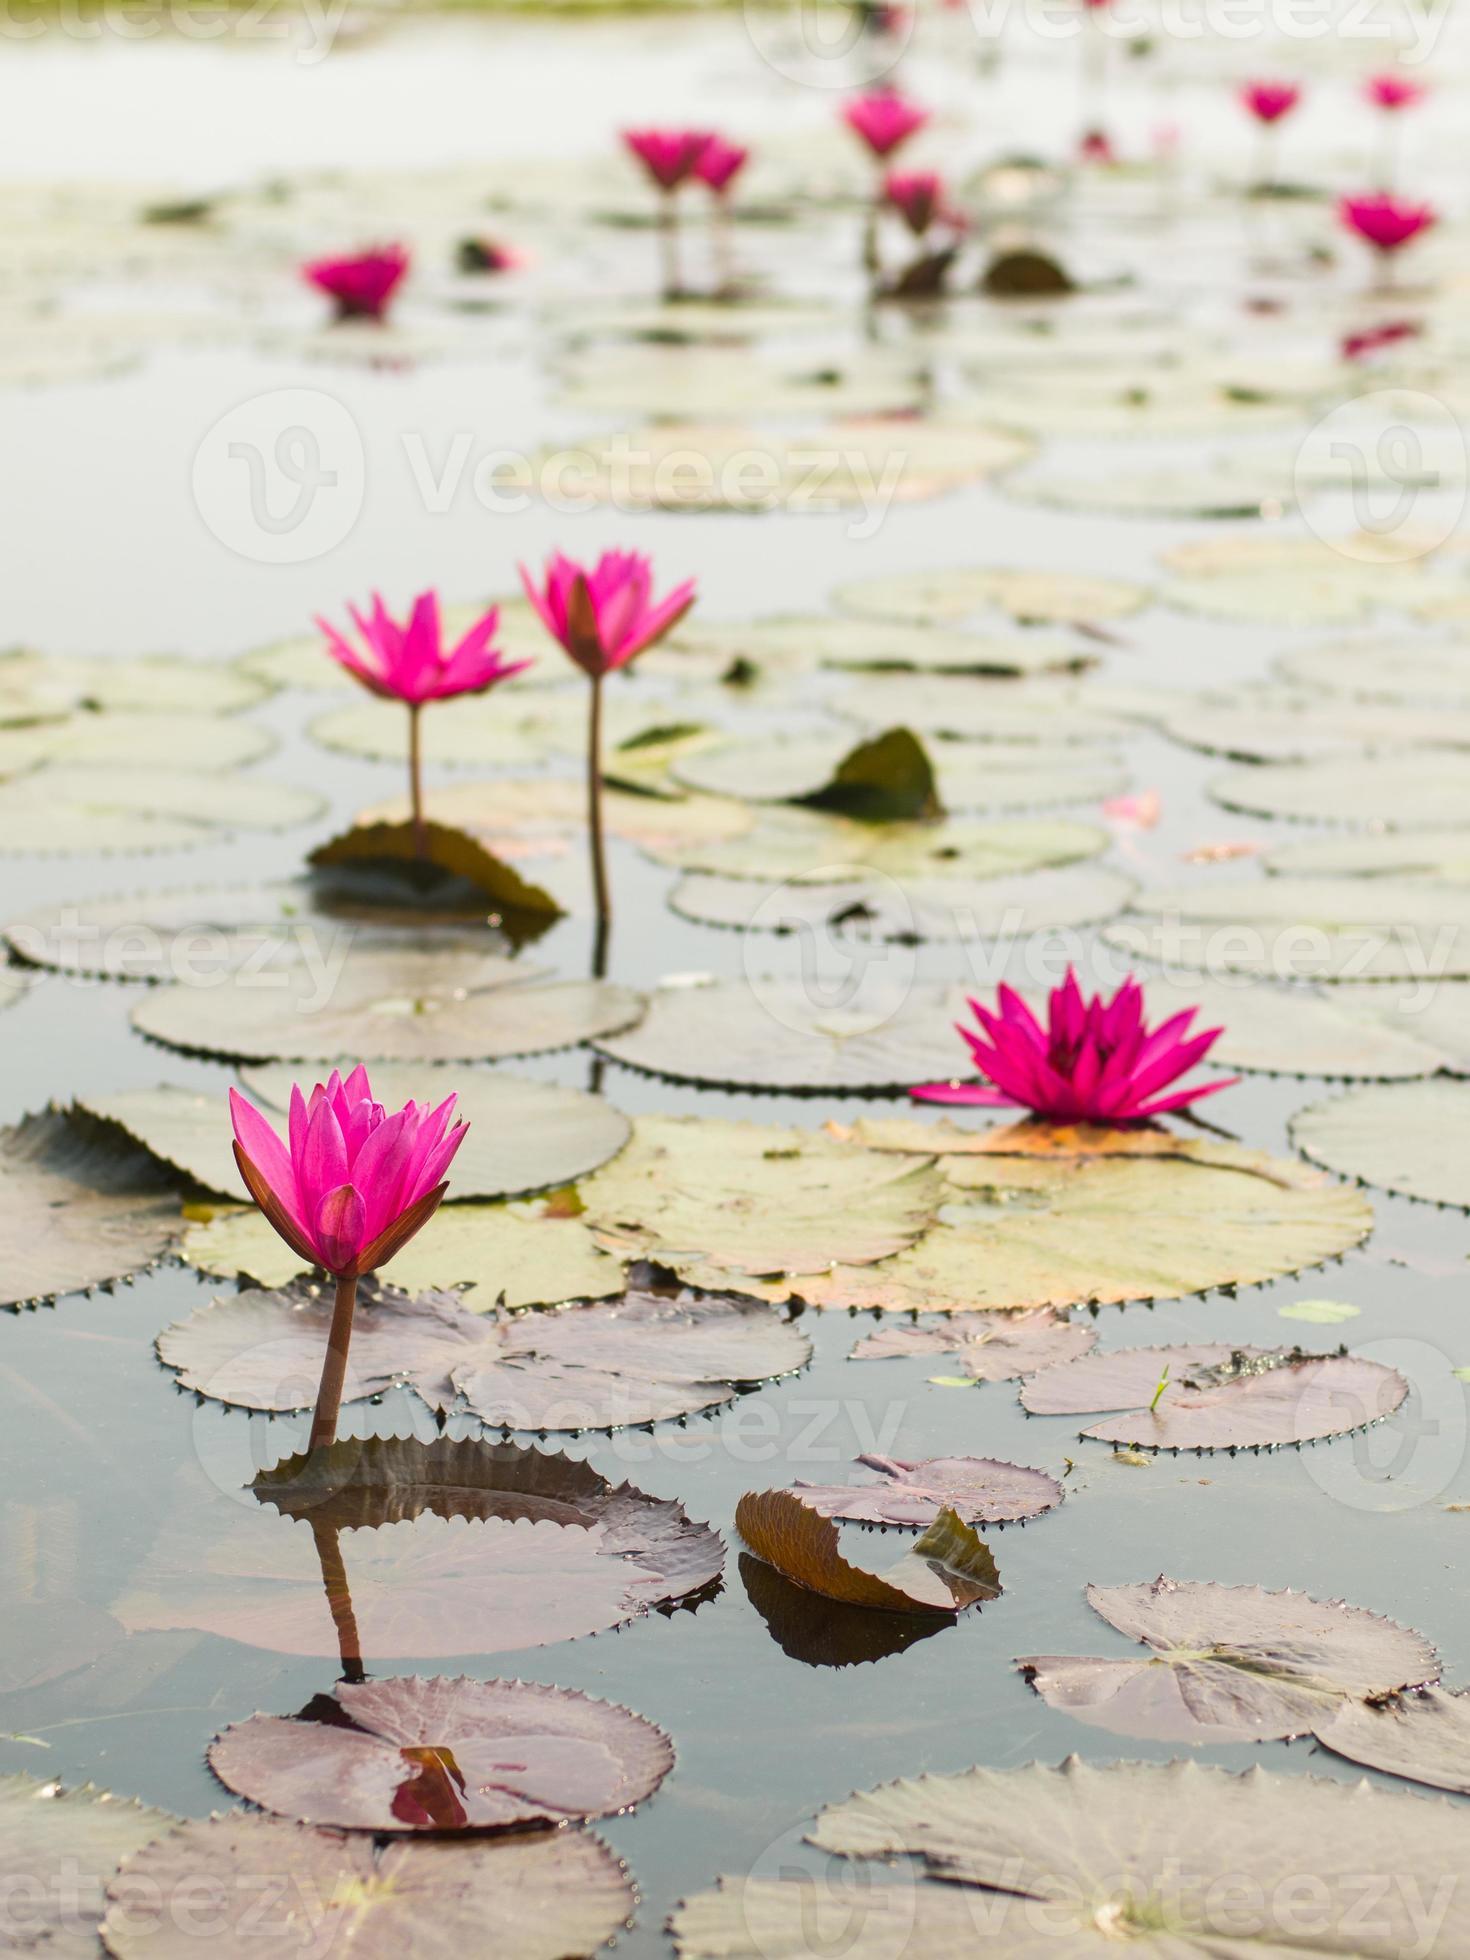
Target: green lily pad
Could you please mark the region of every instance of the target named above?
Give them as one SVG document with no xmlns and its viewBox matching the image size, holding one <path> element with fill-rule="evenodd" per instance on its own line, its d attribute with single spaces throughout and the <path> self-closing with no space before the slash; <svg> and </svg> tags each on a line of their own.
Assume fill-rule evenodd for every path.
<svg viewBox="0 0 1470 1960">
<path fill-rule="evenodd" d="M 27 648 L 0 653 L 0 724 L 66 714 L 82 708 L 150 715 L 186 712 L 197 717 L 232 713 L 258 705 L 270 693 L 270 685 L 231 666 L 172 655 L 107 656 L 43 653 Z"/>
<path fill-rule="evenodd" d="M 862 581 L 842 587 L 836 595 L 841 607 L 859 614 L 924 624 L 957 625 L 992 611 L 1006 612 L 1015 619 L 1053 624 L 1090 622 L 1125 616 L 1141 607 L 1147 595 L 1144 588 L 1125 581 L 1063 573 L 969 567 L 957 571 L 903 574 Z"/>
<path fill-rule="evenodd" d="M 1107 833 L 1095 826 L 1067 821 L 946 819 L 930 823 L 875 825 L 805 808 L 773 806 L 739 834 L 684 836 L 658 843 L 644 839 L 643 849 L 658 863 L 735 879 L 792 879 L 811 884 L 839 884 L 865 873 L 893 879 L 986 879 L 1013 876 L 1096 856 L 1110 843 Z"/>
<path fill-rule="evenodd" d="M 1273 1074 L 1350 1079 L 1389 1079 L 1433 1074 L 1442 1064 L 1441 1052 L 1425 1031 L 1417 1031 L 1407 1019 L 1398 1029 L 1376 1019 L 1359 1004 L 1362 995 L 1376 990 L 1339 987 L 1324 995 L 1303 988 L 1149 977 L 1144 982 L 1150 1020 L 1164 1020 L 1189 1007 L 1198 1007 L 1197 1029 L 1219 1026 L 1222 1031 L 1207 1057 L 1212 1066 Z"/>
<path fill-rule="evenodd" d="M 1268 764 L 1216 778 L 1209 786 L 1212 797 L 1227 808 L 1300 821 L 1352 823 L 1394 830 L 1470 826 L 1470 772 L 1456 750 L 1421 747 L 1397 752 L 1340 757 L 1303 763 Z"/>
<path fill-rule="evenodd" d="M 207 714 L 85 713 L 23 726 L 0 726 L 0 778 L 53 765 L 66 765 L 73 769 L 112 768 L 170 771 L 185 757 L 192 772 L 233 769 L 260 759 L 276 746 L 269 732 L 243 720 Z"/>
<path fill-rule="evenodd" d="M 1470 1209 L 1470 1083 L 1436 1079 L 1422 1082 L 1383 1084 L 1360 1088 L 1300 1112 L 1289 1125 L 1293 1144 L 1314 1162 L 1340 1174 L 1411 1198 Z"/>
<path fill-rule="evenodd" d="M 108 855 L 188 848 L 215 842 L 232 829 L 283 830 L 312 820 L 325 806 L 316 794 L 256 776 L 189 773 L 171 768 L 55 765 L 32 770 L 0 785 L 0 855 Z"/>
<path fill-rule="evenodd" d="M 1163 720 L 1164 731 L 1174 739 L 1205 752 L 1251 761 L 1290 762 L 1422 744 L 1458 748 L 1470 747 L 1470 711 L 1396 704 L 1324 700 L 1319 690 L 1297 692 L 1280 687 L 1258 687 L 1192 697 Z"/>
<path fill-rule="evenodd" d="M 1336 642 L 1294 650 L 1277 656 L 1275 667 L 1286 680 L 1308 688 L 1320 688 L 1366 700 L 1470 709 L 1470 640 L 1428 641 L 1397 636 Z"/>
<path fill-rule="evenodd" d="M 1015 682 L 949 674 L 906 675 L 877 673 L 848 688 L 833 704 L 843 715 L 876 729 L 902 722 L 924 734 L 942 735 L 984 743 L 1033 743 L 1054 751 L 1056 745 L 1103 743 L 1118 740 L 1133 732 L 1128 719 L 1115 711 L 1105 698 L 1092 695 L 1084 681 L 1041 679 Z"/>
</svg>

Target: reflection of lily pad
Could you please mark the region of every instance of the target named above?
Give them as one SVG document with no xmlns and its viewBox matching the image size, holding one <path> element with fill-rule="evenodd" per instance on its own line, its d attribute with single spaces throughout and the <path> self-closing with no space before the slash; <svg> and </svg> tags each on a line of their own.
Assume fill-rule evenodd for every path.
<svg viewBox="0 0 1470 1960">
<path fill-rule="evenodd" d="M 1073 1320 L 1053 1309 L 1044 1308 L 1023 1312 L 988 1311 L 953 1314 L 940 1323 L 884 1325 L 858 1342 L 849 1356 L 856 1361 L 942 1354 L 953 1358 L 967 1376 L 978 1382 L 1016 1379 L 1089 1353 L 1098 1342 L 1097 1330 L 1085 1320 Z"/>
<path fill-rule="evenodd" d="M 1406 1381 L 1391 1368 L 1348 1354 L 1308 1355 L 1299 1351 L 1199 1344 L 1095 1353 L 1032 1376 L 1021 1387 L 1021 1403 L 1032 1415 L 1109 1414 L 1083 1432 L 1087 1438 L 1135 1448 L 1199 1450 L 1276 1447 L 1350 1433 L 1394 1414 L 1408 1394 Z"/>
<path fill-rule="evenodd" d="M 673 1749 L 661 1730 L 625 1708 L 571 1691 L 524 1681 L 406 1677 L 374 1682 L 339 1682 L 331 1697 L 310 1705 L 298 1719 L 256 1715 L 225 1730 L 208 1749 L 209 1766 L 226 1786 L 264 1809 L 305 1824 L 381 1832 L 474 1830 L 515 1824 L 576 1822 L 625 1810 L 650 1795 L 673 1765 Z"/>
<path fill-rule="evenodd" d="M 769 1307 L 751 1299 L 645 1286 L 604 1302 L 584 1302 L 546 1313 L 470 1312 L 451 1294 L 427 1292 L 415 1298 L 390 1288 L 374 1289 L 358 1301 L 344 1402 L 375 1398 L 398 1386 L 410 1388 L 439 1414 L 462 1410 L 493 1427 L 533 1431 L 611 1429 L 688 1415 L 733 1400 L 735 1386 L 791 1373 L 810 1360 L 810 1342 Z M 332 1301 L 321 1292 L 299 1284 L 281 1291 L 253 1290 L 203 1306 L 159 1336 L 158 1355 L 194 1392 L 236 1407 L 283 1412 L 312 1406 L 329 1328 Z"/>
<path fill-rule="evenodd" d="M 134 1026 L 167 1046 L 252 1060 L 329 1060 L 348 1053 L 364 1061 L 492 1060 L 562 1048 L 631 1025 L 642 1013 L 642 996 L 606 982 L 549 980 L 543 970 L 491 954 L 362 953 L 326 988 L 320 975 L 294 968 L 277 976 L 281 984 L 262 986 L 259 975 L 243 975 L 211 990 L 177 986 L 156 989 L 133 1009 Z"/>
<path fill-rule="evenodd" d="M 1347 1701 L 1380 1697 L 1439 1676 L 1438 1659 L 1422 1636 L 1341 1600 L 1322 1602 L 1297 1592 L 1159 1578 L 1150 1583 L 1086 1588 L 1087 1603 L 1109 1624 L 1152 1650 L 1146 1659 L 1031 1656 L 1016 1662 L 1044 1701 L 1110 1733 L 1198 1744 L 1286 1739 L 1310 1732 Z"/>
<path fill-rule="evenodd" d="M 1470 1209 L 1470 1084 L 1437 1079 L 1422 1082 L 1385 1084 L 1362 1087 L 1298 1113 L 1290 1125 L 1293 1143 L 1309 1158 L 1335 1172 L 1412 1198 Z"/>
</svg>

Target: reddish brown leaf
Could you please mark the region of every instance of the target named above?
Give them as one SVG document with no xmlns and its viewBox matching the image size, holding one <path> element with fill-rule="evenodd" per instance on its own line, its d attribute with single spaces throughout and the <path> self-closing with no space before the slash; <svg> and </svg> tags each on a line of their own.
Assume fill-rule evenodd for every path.
<svg viewBox="0 0 1470 1960">
<path fill-rule="evenodd" d="M 750 1550 L 797 1584 L 845 1604 L 892 1612 L 954 1614 L 980 1601 L 997 1597 L 1001 1589 L 997 1570 L 987 1547 L 953 1511 L 942 1510 L 933 1524 L 889 1572 L 881 1577 L 849 1563 L 841 1554 L 837 1526 L 794 1492 L 777 1490 L 743 1495 L 736 1509 L 736 1525 Z"/>
</svg>

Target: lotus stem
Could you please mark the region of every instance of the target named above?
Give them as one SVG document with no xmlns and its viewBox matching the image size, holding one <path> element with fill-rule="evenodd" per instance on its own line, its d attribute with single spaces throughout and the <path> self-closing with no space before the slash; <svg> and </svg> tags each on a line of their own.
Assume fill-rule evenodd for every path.
<svg viewBox="0 0 1470 1960">
<path fill-rule="evenodd" d="M 415 857 L 422 861 L 427 857 L 427 843 L 423 809 L 421 723 L 421 705 L 415 702 L 409 704 L 409 766 L 411 813 Z"/>
<path fill-rule="evenodd" d="M 337 1634 L 343 1679 L 349 1682 L 361 1682 L 366 1678 L 361 1655 L 361 1641 L 352 1604 L 348 1579 L 340 1546 L 338 1528 L 315 1519 L 311 1527 L 320 1564 L 324 1589 Z"/>
<path fill-rule="evenodd" d="M 735 283 L 732 228 L 728 201 L 724 195 L 716 194 L 712 199 L 711 222 L 715 284 L 717 295 L 728 295 L 733 293 Z"/>
<path fill-rule="evenodd" d="M 587 768 L 588 772 L 588 816 L 595 909 L 599 926 L 604 932 L 611 915 L 606 869 L 603 825 L 601 756 L 602 742 L 602 674 L 591 676 L 591 698 L 589 716 Z"/>
<path fill-rule="evenodd" d="M 683 290 L 680 253 L 679 222 L 676 192 L 665 192 L 661 200 L 659 218 L 659 230 L 661 245 L 663 296 L 665 300 L 673 300 L 681 296 Z"/>
<path fill-rule="evenodd" d="M 337 1424 L 345 1381 L 358 1282 L 356 1275 L 337 1278 L 335 1303 L 308 1449 L 330 1448 L 336 1440 Z"/>
</svg>

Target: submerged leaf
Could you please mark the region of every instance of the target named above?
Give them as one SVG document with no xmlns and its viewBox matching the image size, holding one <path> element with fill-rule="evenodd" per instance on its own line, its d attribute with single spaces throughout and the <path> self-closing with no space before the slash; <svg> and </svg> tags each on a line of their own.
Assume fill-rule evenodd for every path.
<svg viewBox="0 0 1470 1960">
<path fill-rule="evenodd" d="M 941 1508 L 934 1521 L 896 1565 L 882 1577 L 850 1564 L 841 1553 L 837 1526 L 798 1491 L 775 1491 L 744 1494 L 736 1508 L 736 1528 L 752 1551 L 798 1585 L 844 1604 L 889 1612 L 955 1614 L 979 1602 L 1000 1596 L 1000 1580 L 988 1548 L 952 1509 Z"/>
</svg>

